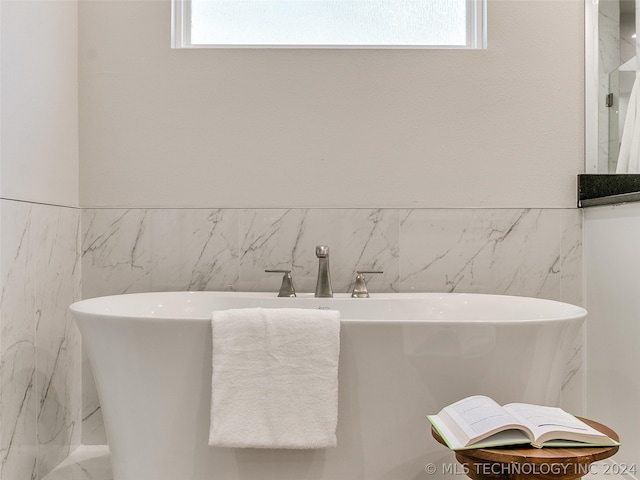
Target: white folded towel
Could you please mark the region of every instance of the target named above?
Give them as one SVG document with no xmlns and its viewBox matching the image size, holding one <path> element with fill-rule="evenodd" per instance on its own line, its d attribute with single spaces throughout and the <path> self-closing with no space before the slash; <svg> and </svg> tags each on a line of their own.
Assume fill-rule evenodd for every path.
<svg viewBox="0 0 640 480">
<path fill-rule="evenodd" d="M 213 353 L 211 419 L 209 445 L 228 447 L 281 448 L 304 449 L 332 447 L 336 445 L 336 435 L 338 400 L 338 371 L 340 323 L 338 311 L 331 310 L 250 308 L 213 312 L 212 319 Z"/>
</svg>

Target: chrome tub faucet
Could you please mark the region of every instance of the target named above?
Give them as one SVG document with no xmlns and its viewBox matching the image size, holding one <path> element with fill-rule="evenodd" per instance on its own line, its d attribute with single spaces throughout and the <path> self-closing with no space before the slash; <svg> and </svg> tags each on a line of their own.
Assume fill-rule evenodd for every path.
<svg viewBox="0 0 640 480">
<path fill-rule="evenodd" d="M 333 297 L 333 293 L 331 285 L 329 262 L 329 247 L 325 245 L 316 246 L 316 255 L 319 259 L 317 283 L 315 293 L 315 297 L 320 297 L 329 298 Z"/>
</svg>

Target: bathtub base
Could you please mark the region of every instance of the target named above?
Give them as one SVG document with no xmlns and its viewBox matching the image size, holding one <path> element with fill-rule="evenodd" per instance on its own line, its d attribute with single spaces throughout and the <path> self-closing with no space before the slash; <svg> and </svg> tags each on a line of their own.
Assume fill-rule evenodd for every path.
<svg viewBox="0 0 640 480">
<path fill-rule="evenodd" d="M 336 448 L 313 450 L 229 449 L 208 447 L 211 365 L 203 359 L 211 358 L 208 324 L 184 326 L 166 325 L 151 332 L 142 325 L 132 325 L 111 343 L 123 346 L 124 353 L 114 360 L 112 351 L 103 350 L 92 341 L 93 334 L 103 340 L 109 332 L 94 328 L 92 333 L 84 332 L 93 360 L 98 386 L 108 437 L 111 441 L 114 480 L 335 480 L 419 478 L 427 464 L 452 460 L 431 437 L 425 415 L 438 412 L 443 406 L 473 394 L 487 394 L 501 403 L 519 401 L 553 405 L 558 403 L 566 362 L 563 344 L 579 332 L 580 322 L 540 326 L 438 326 L 413 323 L 378 324 L 346 323 L 342 325 L 339 379 L 339 416 Z M 144 338 L 144 345 L 135 344 L 135 338 Z"/>
</svg>

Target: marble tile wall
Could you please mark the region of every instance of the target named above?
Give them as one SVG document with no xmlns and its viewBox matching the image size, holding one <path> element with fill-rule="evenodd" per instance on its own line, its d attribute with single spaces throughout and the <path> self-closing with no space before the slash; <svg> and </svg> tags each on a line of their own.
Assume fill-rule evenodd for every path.
<svg viewBox="0 0 640 480">
<path fill-rule="evenodd" d="M 18 201 L 0 200 L 1 283 L 0 320 L 0 480 L 28 479 L 40 480 L 80 445 L 81 425 L 81 360 L 80 337 L 68 311 L 68 305 L 80 298 L 80 210 Z"/>
<path fill-rule="evenodd" d="M 383 270 L 385 274 L 373 276 L 367 281 L 370 290 L 376 292 L 474 292 L 534 296 L 582 304 L 581 265 L 582 239 L 581 212 L 575 209 L 187 209 L 84 209 L 82 216 L 82 298 L 112 294 L 169 290 L 278 291 L 281 275 L 264 273 L 265 268 L 291 268 L 296 289 L 301 292 L 314 290 L 317 273 L 316 244 L 329 244 L 333 289 L 337 292 L 351 291 L 355 269 Z M 105 440 L 99 404 L 89 366 L 83 363 L 83 444 L 103 444 Z M 582 340 L 577 338 L 574 348 L 575 354 L 568 368 L 563 403 L 580 414 L 582 397 Z"/>
</svg>

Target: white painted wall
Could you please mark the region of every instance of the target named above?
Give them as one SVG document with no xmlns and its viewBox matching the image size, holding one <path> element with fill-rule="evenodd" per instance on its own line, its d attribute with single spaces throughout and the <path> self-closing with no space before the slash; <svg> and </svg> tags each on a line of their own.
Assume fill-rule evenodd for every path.
<svg viewBox="0 0 640 480">
<path fill-rule="evenodd" d="M 448 207 L 575 207 L 576 174 L 584 171 L 584 4 L 582 0 L 488 0 L 488 49 L 484 51 L 418 50 L 170 50 L 170 0 L 80 1 L 80 70 L 81 206 L 86 207 Z"/>
<path fill-rule="evenodd" d="M 67 306 L 80 298 L 79 233 L 80 229 L 79 190 L 77 44 L 77 0 L 0 0 L 0 7 L 0 209 L 0 287 L 3 293 L 0 299 L 0 439 L 0 480 L 41 479 L 80 445 L 81 401 L 80 381 L 81 351 L 78 334 Z"/>
<path fill-rule="evenodd" d="M 615 458 L 615 462 L 640 465 L 640 417 L 637 413 L 640 402 L 640 350 L 638 344 L 640 337 L 640 203 L 619 206 L 607 206 L 584 209 L 584 277 L 586 281 L 586 307 L 589 312 L 587 323 L 587 416 L 610 426 L 619 433 L 623 444 Z"/>
<path fill-rule="evenodd" d="M 2 138 L 0 144 L 0 196 L 7 199 L 22 200 L 69 206 L 78 206 L 79 177 L 78 134 L 77 29 L 77 0 L 36 1 L 2 0 L 1 31 L 1 112 Z"/>
</svg>

